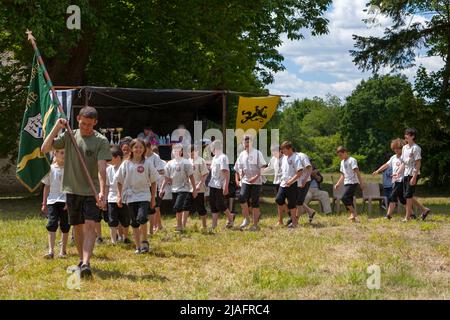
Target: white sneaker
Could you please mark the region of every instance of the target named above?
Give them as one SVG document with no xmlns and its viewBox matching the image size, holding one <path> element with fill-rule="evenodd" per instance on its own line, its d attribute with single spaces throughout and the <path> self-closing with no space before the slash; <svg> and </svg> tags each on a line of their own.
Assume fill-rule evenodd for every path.
<svg viewBox="0 0 450 320">
<path fill-rule="evenodd" d="M 245 218 L 240 226 L 240 229 L 243 229 L 247 227 L 250 223 L 250 221 L 246 218 Z"/>
</svg>

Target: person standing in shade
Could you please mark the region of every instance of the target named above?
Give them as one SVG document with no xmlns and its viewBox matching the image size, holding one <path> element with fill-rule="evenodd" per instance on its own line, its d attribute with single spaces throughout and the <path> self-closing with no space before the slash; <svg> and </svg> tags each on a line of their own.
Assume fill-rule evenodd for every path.
<svg viewBox="0 0 450 320">
<path fill-rule="evenodd" d="M 77 117 L 79 129 L 73 131 L 76 143 L 85 161 L 90 176 L 98 193 L 98 199 L 100 203 L 96 203 L 96 197 L 92 193 L 87 179 L 83 174 L 82 166 L 77 156 L 75 148 L 67 131 L 57 137 L 60 130 L 66 127 L 67 120 L 59 119 L 41 147 L 42 152 L 49 152 L 53 149 L 65 149 L 65 166 L 62 191 L 66 193 L 66 200 L 69 217 L 69 224 L 74 227 L 75 242 L 80 260 L 79 265 L 81 277 L 88 277 L 92 276 L 90 261 L 93 251 L 96 237 L 95 224 L 99 219 L 100 211 L 106 204 L 106 193 L 105 195 L 107 161 L 112 159 L 109 140 L 93 128 L 97 124 L 98 114 L 95 108 L 87 106 L 81 109 Z"/>
</svg>

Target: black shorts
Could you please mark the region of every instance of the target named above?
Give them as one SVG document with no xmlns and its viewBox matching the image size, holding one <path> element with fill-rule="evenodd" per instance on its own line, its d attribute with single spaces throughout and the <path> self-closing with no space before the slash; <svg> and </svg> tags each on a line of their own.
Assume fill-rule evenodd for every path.
<svg viewBox="0 0 450 320">
<path fill-rule="evenodd" d="M 122 208 L 118 208 L 117 203 L 108 203 L 108 223 L 109 227 L 119 227 L 119 222 L 122 227 L 126 228 L 130 226 L 130 215 L 128 206 L 125 204 L 123 204 Z"/>
<path fill-rule="evenodd" d="M 67 203 L 61 202 L 56 202 L 56 203 L 48 205 L 48 222 L 45 228 L 50 232 L 56 232 L 59 226 L 62 233 L 68 233 L 70 229 L 68 213 L 64 208 Z"/>
<path fill-rule="evenodd" d="M 192 208 L 192 194 L 189 192 L 179 192 L 175 193 L 172 193 L 172 197 L 173 209 L 174 213 L 186 211 L 190 211 Z"/>
<path fill-rule="evenodd" d="M 354 206 L 354 198 L 358 184 L 346 184 L 348 185 L 344 185 L 344 193 L 341 200 L 346 207 L 350 206 Z"/>
<path fill-rule="evenodd" d="M 146 224 L 148 221 L 148 215 L 150 204 L 150 202 L 146 201 L 139 201 L 141 202 L 136 202 L 128 203 L 129 212 L 130 216 L 130 225 L 134 228 L 139 228 L 141 224 L 142 225 Z"/>
<path fill-rule="evenodd" d="M 109 222 L 109 217 L 108 210 L 106 210 L 100 209 L 100 213 L 98 219 L 95 221 L 99 223 L 103 220 L 107 223 Z"/>
<path fill-rule="evenodd" d="M 97 206 L 95 196 L 87 196 L 72 194 L 66 194 L 66 200 L 69 218 L 70 225 L 77 225 L 84 224 L 85 220 L 89 220 L 97 222 L 101 221 L 100 210 Z"/>
<path fill-rule="evenodd" d="M 239 196 L 239 201 L 241 204 L 246 203 L 248 203 L 251 198 L 250 206 L 253 208 L 259 208 L 260 204 L 259 199 L 260 199 L 261 189 L 261 185 L 251 185 L 243 183 L 242 184 Z"/>
<path fill-rule="evenodd" d="M 287 199 L 289 209 L 293 209 L 296 208 L 297 204 L 298 192 L 297 181 L 290 186 L 288 187 L 280 187 L 279 189 L 275 200 L 278 205 L 284 205 Z"/>
<path fill-rule="evenodd" d="M 310 181 L 308 181 L 303 188 L 299 187 L 298 186 L 298 191 L 297 204 L 298 206 L 302 206 L 303 205 L 307 194 L 310 186 Z"/>
<path fill-rule="evenodd" d="M 198 193 L 196 198 L 193 198 L 192 205 L 190 212 L 191 213 L 193 213 L 198 212 L 200 216 L 204 216 L 207 215 L 207 211 L 205 207 L 205 202 L 204 193 Z"/>
<path fill-rule="evenodd" d="M 226 204 L 225 203 L 225 197 L 223 194 L 223 190 L 221 189 L 210 187 L 210 191 L 209 200 L 211 211 L 213 213 L 225 212 L 228 208 Z"/>
<path fill-rule="evenodd" d="M 390 201 L 396 203 L 397 203 L 399 200 L 401 204 L 405 205 L 406 203 L 406 199 L 404 198 L 403 189 L 403 181 L 399 182 L 396 182 L 394 183 L 390 197 Z"/>
<path fill-rule="evenodd" d="M 419 175 L 417 178 L 416 185 L 412 186 L 410 185 L 410 181 L 412 178 L 412 176 L 405 176 L 403 180 L 403 190 L 404 198 L 407 199 L 413 198 L 415 192 L 416 186 L 419 180 Z"/>
</svg>

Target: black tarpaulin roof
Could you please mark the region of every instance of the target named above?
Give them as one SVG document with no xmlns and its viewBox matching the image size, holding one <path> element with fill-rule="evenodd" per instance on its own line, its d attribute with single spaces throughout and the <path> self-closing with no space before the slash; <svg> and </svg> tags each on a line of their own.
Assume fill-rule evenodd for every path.
<svg viewBox="0 0 450 320">
<path fill-rule="evenodd" d="M 218 124 L 222 123 L 222 98 L 225 91 L 188 90 L 166 89 L 162 90 L 150 89 L 124 88 L 90 87 L 80 87 L 74 95 L 72 103 L 74 107 L 72 120 L 77 115 L 81 107 L 87 104 L 96 108 L 99 113 L 99 123 L 97 128 L 110 128 L 123 127 L 126 135 L 135 136 L 142 131 L 144 126 L 150 125 L 157 134 L 164 135 L 172 132 L 180 124 L 184 124 L 188 130 L 193 131 L 193 124 L 194 120 L 205 121 L 212 121 Z"/>
</svg>

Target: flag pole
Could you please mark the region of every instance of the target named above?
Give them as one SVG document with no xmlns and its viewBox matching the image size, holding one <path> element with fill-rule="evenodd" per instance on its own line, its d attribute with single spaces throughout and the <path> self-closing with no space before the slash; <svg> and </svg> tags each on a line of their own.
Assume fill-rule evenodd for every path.
<svg viewBox="0 0 450 320">
<path fill-rule="evenodd" d="M 84 158 L 77 144 L 72 130 L 68 121 L 67 120 L 66 126 L 67 131 L 76 151 L 77 157 L 81 164 L 83 173 L 88 182 L 90 188 L 95 198 L 98 205 L 100 204 L 97 192 L 91 176 L 90 175 Z M 59 112 L 64 115 L 67 119 L 62 106 L 58 98 L 54 87 L 46 68 L 43 60 L 38 49 L 36 44 L 35 39 L 30 30 L 27 30 L 26 33 L 31 44 L 36 54 L 39 64 L 43 67 L 44 71 L 44 75 L 45 79 L 50 86 L 53 98 L 53 101 L 57 102 Z"/>
</svg>

